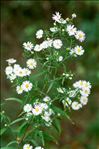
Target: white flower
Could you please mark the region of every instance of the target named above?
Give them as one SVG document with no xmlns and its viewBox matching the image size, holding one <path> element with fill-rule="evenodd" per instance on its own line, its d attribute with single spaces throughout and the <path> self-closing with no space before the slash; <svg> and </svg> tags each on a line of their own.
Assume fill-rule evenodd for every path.
<svg viewBox="0 0 99 149">
<path fill-rule="evenodd" d="M 17 71 L 14 73 L 19 77 L 29 76 L 31 73 L 31 71 L 27 68 L 23 68 L 19 67 L 18 70 L 16 68 Z"/>
<path fill-rule="evenodd" d="M 13 58 L 11 58 L 5 61 L 9 62 L 7 63 L 9 64 L 13 64 L 17 61 Z"/>
<path fill-rule="evenodd" d="M 37 149 L 45 149 L 40 146 L 34 148 Z"/>
<path fill-rule="evenodd" d="M 45 103 L 41 103 L 42 110 L 43 108 L 44 110 L 48 109 L 48 105 Z"/>
<path fill-rule="evenodd" d="M 91 85 L 90 82 L 83 81 L 82 89 L 91 89 Z"/>
<path fill-rule="evenodd" d="M 89 96 L 90 92 L 90 89 L 84 89 L 80 91 L 81 95 L 86 97 Z"/>
<path fill-rule="evenodd" d="M 32 113 L 35 115 L 40 115 L 42 113 L 43 109 L 44 108 L 40 105 L 42 104 L 38 104 L 34 105 L 34 108 L 32 109 Z"/>
<path fill-rule="evenodd" d="M 24 81 L 22 84 L 22 89 L 26 92 L 27 92 L 31 90 L 33 85 L 32 84 L 30 81 Z"/>
<path fill-rule="evenodd" d="M 13 70 L 14 69 L 10 66 L 7 66 L 5 70 L 6 75 L 8 75 L 12 74 Z"/>
<path fill-rule="evenodd" d="M 77 16 L 74 12 L 72 15 L 72 18 L 76 18 Z"/>
<path fill-rule="evenodd" d="M 66 21 L 69 21 L 71 19 L 67 18 L 66 17 Z"/>
<path fill-rule="evenodd" d="M 71 56 L 72 55 L 76 56 L 74 49 L 73 48 L 69 50 L 71 51 L 69 52 Z"/>
<path fill-rule="evenodd" d="M 83 107 L 82 106 L 80 103 L 79 103 L 75 101 L 73 102 L 72 102 L 71 106 L 73 110 L 78 110 Z"/>
<path fill-rule="evenodd" d="M 56 22 L 60 23 L 61 18 L 61 14 L 59 12 L 55 12 L 57 13 L 53 14 L 52 19 Z"/>
<path fill-rule="evenodd" d="M 37 44 L 36 44 L 34 48 L 34 51 L 38 52 L 42 50 L 41 46 Z"/>
<path fill-rule="evenodd" d="M 25 43 L 27 42 L 23 43 L 23 46 L 26 50 L 31 51 L 33 48 L 34 47 L 32 43 L 30 42 Z"/>
<path fill-rule="evenodd" d="M 12 81 L 16 79 L 16 75 L 13 73 L 12 73 L 6 77 L 9 79 L 10 79 L 11 82 L 14 82 Z"/>
<path fill-rule="evenodd" d="M 16 71 L 16 75 L 19 77 L 24 77 L 25 75 L 23 69 L 21 67 Z"/>
<path fill-rule="evenodd" d="M 76 95 L 76 90 L 73 90 L 69 91 L 69 97 L 75 97 Z"/>
<path fill-rule="evenodd" d="M 24 109 L 24 112 L 28 112 L 27 113 L 31 111 L 32 111 L 32 105 L 30 104 L 26 104 L 23 109 Z"/>
<path fill-rule="evenodd" d="M 66 20 L 65 20 L 62 18 L 61 17 L 60 23 L 65 24 L 66 24 Z"/>
<path fill-rule="evenodd" d="M 51 27 L 50 29 L 51 33 L 52 31 L 53 33 L 58 31 L 58 28 L 56 27 Z"/>
<path fill-rule="evenodd" d="M 43 98 L 44 103 L 45 102 L 48 102 L 52 99 L 48 96 L 47 96 Z"/>
<path fill-rule="evenodd" d="M 28 59 L 26 63 L 27 63 L 27 67 L 30 69 L 32 69 L 36 68 L 37 64 L 37 63 L 35 59 L 29 58 L 31 59 Z"/>
<path fill-rule="evenodd" d="M 76 88 L 80 88 L 80 90 L 83 86 L 83 82 L 84 81 L 80 80 L 76 82 L 72 85 Z"/>
<path fill-rule="evenodd" d="M 18 70 L 21 68 L 19 64 L 14 64 L 13 72 L 16 74 L 17 74 Z"/>
<path fill-rule="evenodd" d="M 48 42 L 46 39 L 45 41 L 43 41 L 40 45 L 40 47 L 41 49 L 45 49 L 49 47 Z"/>
<path fill-rule="evenodd" d="M 53 41 L 52 39 L 47 39 L 47 41 L 48 47 L 52 47 Z"/>
<path fill-rule="evenodd" d="M 75 35 L 76 31 L 76 27 L 73 26 L 75 25 L 67 25 L 66 31 L 68 32 L 69 36 L 71 36 Z"/>
<path fill-rule="evenodd" d="M 23 90 L 21 86 L 17 86 L 16 89 L 16 90 L 18 94 L 22 94 L 23 92 Z"/>
<path fill-rule="evenodd" d="M 42 117 L 42 119 L 43 119 L 47 122 L 49 122 L 51 120 L 49 115 L 44 114 Z"/>
<path fill-rule="evenodd" d="M 43 34 L 43 30 L 41 29 L 37 31 L 36 34 L 36 38 L 40 39 L 41 37 L 42 39 Z"/>
<path fill-rule="evenodd" d="M 25 144 L 23 147 L 23 149 L 33 149 L 33 147 L 29 144 Z"/>
<path fill-rule="evenodd" d="M 24 76 L 28 76 L 32 73 L 31 72 L 28 68 L 23 68 Z"/>
<path fill-rule="evenodd" d="M 63 56 L 59 56 L 58 60 L 60 63 L 63 59 Z"/>
<path fill-rule="evenodd" d="M 52 109 L 51 109 L 50 109 L 46 112 L 45 110 L 45 114 L 48 113 L 46 114 L 50 116 L 55 113 L 54 112 Z"/>
<path fill-rule="evenodd" d="M 53 45 L 55 49 L 60 49 L 61 48 L 63 44 L 61 40 L 59 39 L 57 39 L 53 41 Z"/>
<path fill-rule="evenodd" d="M 79 30 L 78 32 L 77 30 L 75 36 L 76 38 L 77 39 L 81 42 L 83 42 L 85 39 L 85 33 Z"/>
<path fill-rule="evenodd" d="M 82 46 L 76 46 L 74 49 L 75 54 L 78 55 L 83 55 L 84 51 Z"/>
<path fill-rule="evenodd" d="M 80 80 L 76 82 L 72 85 L 76 88 L 78 88 L 86 90 L 87 89 L 91 89 L 91 85 L 90 82 L 82 81 L 84 80 Z"/>
<path fill-rule="evenodd" d="M 88 98 L 83 96 L 81 96 L 80 101 L 82 105 L 86 105 L 88 102 Z"/>
</svg>

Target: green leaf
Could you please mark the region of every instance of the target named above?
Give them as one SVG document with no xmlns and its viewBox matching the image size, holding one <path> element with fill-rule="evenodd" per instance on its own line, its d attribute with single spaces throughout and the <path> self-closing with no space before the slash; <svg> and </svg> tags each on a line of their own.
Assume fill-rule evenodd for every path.
<svg viewBox="0 0 99 149">
<path fill-rule="evenodd" d="M 7 147 L 12 145 L 13 144 L 18 144 L 18 142 L 14 140 L 14 141 L 9 142 L 7 145 Z"/>
<path fill-rule="evenodd" d="M 61 131 L 61 127 L 60 122 L 58 119 L 55 119 L 54 122 L 54 124 L 53 124 L 56 129 L 59 133 L 60 135 Z"/>
<path fill-rule="evenodd" d="M 24 120 L 24 118 L 20 118 L 18 119 L 17 119 L 10 123 L 10 126 L 23 120 Z"/>
<path fill-rule="evenodd" d="M 55 142 L 57 145 L 57 141 L 55 137 L 48 133 L 44 132 L 43 133 L 45 141 L 46 140 Z"/>
<path fill-rule="evenodd" d="M 12 98 L 14 97 L 5 99 L 7 101 L 15 101 L 21 104 L 22 104 L 22 100 L 21 100 L 17 98 Z"/>
<path fill-rule="evenodd" d="M 50 91 L 54 83 L 55 82 L 52 82 L 49 87 L 47 91 L 47 93 Z"/>
<path fill-rule="evenodd" d="M 0 132 L 0 135 L 3 135 L 7 129 L 8 128 L 2 128 Z"/>
<path fill-rule="evenodd" d="M 39 131 L 39 135 L 41 139 L 42 144 L 44 147 L 45 143 L 43 133 L 42 131 Z"/>
<path fill-rule="evenodd" d="M 53 108 L 56 113 L 59 114 L 57 113 L 61 114 L 61 115 L 66 117 L 66 113 L 64 111 L 59 108 L 55 106 L 53 107 L 55 108 Z"/>
<path fill-rule="evenodd" d="M 5 146 L 6 147 L 1 147 L 0 149 L 13 149 L 13 147 L 9 147 Z"/>
<path fill-rule="evenodd" d="M 28 129 L 29 124 L 25 123 L 23 123 L 19 129 L 18 137 L 20 138 L 21 137 L 25 134 L 27 127 Z"/>
</svg>

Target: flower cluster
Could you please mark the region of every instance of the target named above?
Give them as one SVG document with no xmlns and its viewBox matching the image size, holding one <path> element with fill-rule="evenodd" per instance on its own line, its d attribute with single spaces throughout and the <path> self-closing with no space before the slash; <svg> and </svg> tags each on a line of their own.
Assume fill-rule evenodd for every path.
<svg viewBox="0 0 99 149">
<path fill-rule="evenodd" d="M 23 149 L 45 149 L 40 146 L 33 148 L 34 147 L 29 144 L 25 144 L 23 147 Z"/>
<path fill-rule="evenodd" d="M 55 34 L 60 32 L 61 31 L 65 34 L 63 35 L 68 35 L 66 34 L 67 32 L 69 37 L 70 36 L 74 42 L 74 40 L 73 36 L 82 43 L 85 39 L 85 33 L 83 31 L 79 30 L 77 30 L 77 29 L 71 22 L 75 17 L 76 19 L 76 14 L 72 14 L 72 18 L 71 19 L 67 18 L 68 19 L 63 19 L 59 13 L 60 12 L 55 12 L 57 13 L 53 15 L 52 19 L 55 21 L 54 25 L 55 26 L 50 28 L 51 33 L 49 33 L 53 36 L 54 33 L 55 36 Z M 52 38 L 50 37 L 51 38 L 47 38 L 47 40 L 45 40 L 41 43 L 34 46 L 33 45 L 31 42 L 23 43 L 24 48 L 29 51 L 34 51 L 39 52 L 43 50 L 51 47 L 57 49 L 61 49 L 63 45 L 63 41 L 61 39 L 57 38 L 53 39 L 53 37 Z M 79 45 L 75 45 L 75 47 L 67 47 L 71 50 L 69 50 L 69 54 L 72 56 L 79 56 L 83 55 L 84 51 L 83 47 Z M 45 32 L 41 29 L 39 30 L 38 30 L 36 34 L 36 38 L 40 39 L 41 38 L 43 37 L 44 33 Z M 59 25 L 63 24 L 63 29 L 61 30 L 57 27 L 57 23 L 61 24 Z M 61 56 L 59 59 L 59 61 L 62 61 L 63 57 Z"/>
<path fill-rule="evenodd" d="M 16 60 L 12 58 L 7 60 L 8 65 L 5 70 L 7 77 L 11 82 L 15 84 L 17 94 L 22 94 L 23 100 L 17 99 L 16 101 L 22 103 L 23 111 L 15 122 L 21 121 L 21 115 L 23 121 L 24 117 L 26 121 L 24 122 L 19 130 L 23 127 L 22 131 L 26 130 L 26 135 L 24 131 L 24 133 L 21 139 L 22 141 L 27 140 L 27 142 L 30 142 L 30 139 L 36 139 L 33 144 L 34 145 L 26 144 L 23 147 L 23 149 L 45 149 L 40 146 L 34 148 L 35 142 L 43 142 L 41 146 L 44 146 L 44 142 L 45 134 L 43 131 L 45 128 L 45 126 L 50 127 L 52 126 L 59 130 L 59 125 L 58 121 L 60 116 L 67 115 L 69 118 L 67 110 L 71 111 L 72 110 L 78 110 L 87 104 L 91 88 L 91 84 L 89 82 L 81 80 L 74 83 L 70 86 L 69 82 L 73 80 L 74 74 L 68 70 L 67 62 L 66 60 L 70 58 L 80 56 L 84 54 L 84 48 L 77 43 L 85 41 L 85 33 L 77 28 L 73 23 L 73 19 L 76 18 L 76 14 L 72 14 L 71 18 L 63 19 L 61 14 L 57 11 L 52 17 L 54 22 L 52 27 L 48 31 L 40 29 L 36 32 L 35 37 L 40 40 L 35 44 L 29 41 L 23 43 L 24 53 L 25 58 L 26 56 L 26 66 L 22 67 L 18 64 Z M 32 127 L 36 127 L 33 131 L 34 136 L 30 135 L 28 138 L 28 129 L 31 134 Z M 38 141 L 38 137 L 39 131 L 41 136 L 39 138 L 44 141 Z M 59 107 L 61 102 L 65 108 Z M 29 129 L 26 128 L 29 124 Z M 34 73 L 35 70 L 35 75 Z"/>
<path fill-rule="evenodd" d="M 43 98 L 43 102 L 39 102 L 37 99 L 37 101 L 32 104 L 34 105 L 28 104 L 27 103 L 24 107 L 24 112 L 26 112 L 26 115 L 27 117 L 32 116 L 40 116 L 44 121 L 46 125 L 46 126 L 50 126 L 52 122 L 51 117 L 54 113 L 52 109 L 50 108 L 51 104 L 51 98 L 48 96 L 47 96 Z"/>
<path fill-rule="evenodd" d="M 75 89 L 68 92 L 69 97 L 68 97 L 64 100 L 62 101 L 64 105 L 65 106 L 73 109 L 74 110 L 78 110 L 83 107 L 83 106 L 87 104 L 88 100 L 88 97 L 90 93 L 91 85 L 90 83 L 82 80 L 78 81 L 77 82 L 73 84 L 73 86 Z M 76 101 L 75 99 L 76 97 Z"/>
<path fill-rule="evenodd" d="M 31 69 L 32 69 L 36 68 L 37 63 L 34 58 L 33 60 L 32 58 L 27 60 L 26 65 L 27 63 L 27 68 L 23 68 L 18 64 L 13 64 L 17 61 L 16 60 L 12 58 L 7 60 L 8 64 L 8 65 L 5 70 L 5 72 L 7 76 L 8 79 L 12 82 L 17 78 L 21 77 L 22 78 L 28 76 L 30 76 L 31 72 L 30 68 Z"/>
<path fill-rule="evenodd" d="M 22 94 L 24 92 L 22 91 L 27 92 L 31 90 L 33 85 L 32 84 L 30 81 L 24 81 L 22 84 L 22 85 L 16 87 L 16 90 L 18 94 Z"/>
</svg>

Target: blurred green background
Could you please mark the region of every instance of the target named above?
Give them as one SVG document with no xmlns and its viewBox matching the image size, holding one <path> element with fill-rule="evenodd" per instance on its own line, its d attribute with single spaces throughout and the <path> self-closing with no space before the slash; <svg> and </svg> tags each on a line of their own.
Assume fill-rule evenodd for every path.
<svg viewBox="0 0 99 149">
<path fill-rule="evenodd" d="M 11 86 L 10 82 L 6 78 L 4 71 L 6 64 L 5 60 L 12 57 L 16 58 L 18 61 L 18 63 L 23 63 L 22 52 L 23 52 L 22 43 L 25 41 L 30 41 L 35 42 L 35 31 L 41 28 L 43 29 L 52 26 L 52 18 L 51 20 L 52 15 L 55 11 L 59 11 L 63 16 L 64 18 L 71 17 L 72 12 L 77 14 L 77 18 L 75 21 L 76 26 L 81 29 L 86 33 L 86 40 L 84 44 L 85 53 L 83 56 L 76 59 L 70 64 L 73 69 L 76 73 L 76 80 L 81 79 L 89 80 L 92 84 L 92 92 L 89 98 L 89 102 L 87 106 L 80 110 L 76 112 L 72 112 L 71 117 L 75 124 L 74 126 L 71 122 L 67 120 L 63 120 L 62 125 L 62 133 L 58 141 L 58 144 L 49 143 L 49 149 L 99 149 L 99 1 L 70 1 L 72 0 L 64 1 L 52 1 L 48 0 L 44 1 L 22 0 L 2 0 L 1 3 L 1 62 L 1 83 L 2 91 L 1 98 L 2 100 L 9 97 L 17 97 L 15 90 Z M 10 116 L 11 116 L 13 120 L 17 113 L 19 109 L 19 105 L 10 102 L 4 107 L 6 112 Z M 5 136 L 5 140 L 3 140 L 3 144 L 8 143 L 11 137 L 8 132 Z"/>
</svg>

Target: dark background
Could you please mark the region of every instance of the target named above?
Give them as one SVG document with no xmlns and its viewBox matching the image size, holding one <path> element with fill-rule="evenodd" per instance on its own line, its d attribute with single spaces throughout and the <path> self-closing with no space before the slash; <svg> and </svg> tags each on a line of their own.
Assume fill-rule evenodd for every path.
<svg viewBox="0 0 99 149">
<path fill-rule="evenodd" d="M 13 0 L 2 0 L 1 3 L 1 86 L 2 90 L 1 99 L 3 100 L 9 97 L 17 97 L 15 90 L 11 86 L 10 82 L 6 78 L 4 71 L 6 64 L 5 60 L 12 57 L 16 58 L 19 61 L 17 62 L 23 64 L 22 51 L 23 53 L 22 42 L 27 41 L 35 42 L 35 33 L 37 29 L 43 28 L 47 28 L 52 25 L 52 18 L 51 20 L 52 15 L 55 11 L 59 11 L 64 18 L 71 17 L 71 13 L 77 13 L 77 18 L 75 23 L 78 28 L 83 30 L 86 34 L 86 40 L 84 44 L 85 54 L 81 57 L 73 61 L 74 69 L 77 74 L 76 79 L 82 79 L 89 80 L 92 84 L 92 92 L 89 98 L 89 102 L 87 106 L 80 110 L 76 112 L 72 112 L 71 117 L 75 124 L 74 126 L 70 121 L 66 120 L 62 122 L 62 133 L 59 139 L 59 144 L 57 145 L 49 144 L 49 149 L 99 149 L 99 4 L 98 0 L 96 1 L 70 1 L 72 0 L 64 1 L 48 1 Z M 18 105 L 10 102 L 4 108 L 8 115 L 13 119 L 18 111 L 19 107 Z M 8 137 L 9 136 L 9 132 L 5 135 L 6 140 L 3 140 L 3 144 L 7 143 L 12 136 Z"/>
</svg>

